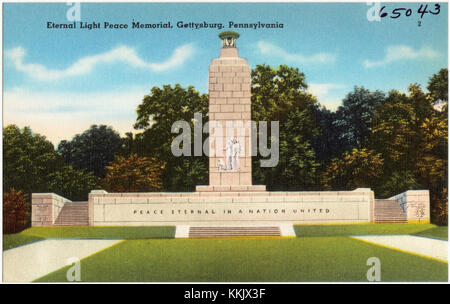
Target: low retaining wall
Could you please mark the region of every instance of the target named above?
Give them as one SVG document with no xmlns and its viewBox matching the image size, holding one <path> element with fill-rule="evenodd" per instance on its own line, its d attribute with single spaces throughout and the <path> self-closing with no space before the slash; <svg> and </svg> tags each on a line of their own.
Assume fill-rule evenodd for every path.
<svg viewBox="0 0 450 304">
<path fill-rule="evenodd" d="M 358 189 L 353 191 L 319 192 L 203 192 L 177 193 L 109 193 L 100 190 L 92 191 L 89 196 L 89 224 L 93 226 L 139 226 L 162 225 L 204 225 L 219 224 L 228 225 L 239 224 L 288 223 L 328 223 L 369 222 L 373 221 L 373 208 L 374 194 L 370 189 Z"/>
<path fill-rule="evenodd" d="M 65 203 L 71 201 L 63 197 L 53 193 L 32 193 L 32 226 L 50 226 L 54 225 L 55 221 L 62 209 Z"/>
<path fill-rule="evenodd" d="M 401 207 L 406 214 L 407 221 L 411 223 L 417 222 L 422 223 L 429 223 L 430 219 L 430 198 L 428 190 L 409 190 L 407 191 L 389 198 L 391 200 L 395 200 Z"/>
<path fill-rule="evenodd" d="M 375 207 L 373 191 L 367 188 L 361 188 L 353 191 L 296 192 L 240 191 L 204 191 L 184 193 L 108 193 L 102 190 L 94 190 L 89 194 L 88 209 L 89 226 L 147 226 L 170 225 L 212 225 L 281 224 L 350 223 L 374 222 Z M 32 198 L 32 226 L 53 226 L 65 204 L 71 201 L 53 193 L 33 193 Z M 399 204 L 405 213 L 407 222 L 414 223 L 428 223 L 430 219 L 430 202 L 428 190 L 410 190 L 388 199 Z M 64 212 L 71 212 L 66 207 Z"/>
</svg>

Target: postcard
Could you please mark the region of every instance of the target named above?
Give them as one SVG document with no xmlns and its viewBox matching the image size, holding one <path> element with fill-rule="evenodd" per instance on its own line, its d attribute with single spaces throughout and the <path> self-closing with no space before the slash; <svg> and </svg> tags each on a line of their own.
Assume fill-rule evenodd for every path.
<svg viewBox="0 0 450 304">
<path fill-rule="evenodd" d="M 179 300 L 204 299 L 209 301 L 265 299 L 271 290 L 257 287 L 221 291 L 213 285 L 191 285 L 195 283 L 353 283 L 448 282 L 448 3 L 444 2 L 157 2 L 59 2 L 23 3 L 3 2 L 3 85 L 2 89 L 3 233 L 2 276 L 3 283 L 60 283 L 81 284 L 91 282 L 190 283 L 179 295 Z"/>
</svg>

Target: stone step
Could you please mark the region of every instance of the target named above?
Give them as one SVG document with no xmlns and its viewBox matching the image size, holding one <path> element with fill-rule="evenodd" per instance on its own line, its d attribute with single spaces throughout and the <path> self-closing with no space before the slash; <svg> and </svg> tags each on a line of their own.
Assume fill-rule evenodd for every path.
<svg viewBox="0 0 450 304">
<path fill-rule="evenodd" d="M 88 222 L 72 222 L 56 223 L 55 221 L 54 226 L 88 226 Z"/>
<path fill-rule="evenodd" d="M 280 227 L 276 226 L 271 227 L 269 226 L 263 226 L 259 227 L 189 227 L 189 237 L 194 238 L 222 237 L 241 237 L 239 236 L 248 237 L 256 236 L 261 237 L 265 236 L 272 237 L 281 237 L 281 232 Z"/>
<path fill-rule="evenodd" d="M 82 220 L 88 219 L 88 216 L 84 215 L 61 215 L 63 216 L 58 216 L 56 220 L 55 221 L 75 219 L 84 219 Z"/>
<path fill-rule="evenodd" d="M 64 205 L 55 221 L 54 226 L 86 226 L 89 224 L 88 209 L 88 202 L 78 202 L 76 203 L 67 203 Z"/>
<path fill-rule="evenodd" d="M 61 212 L 58 216 L 58 218 L 60 217 L 64 217 L 79 216 L 86 217 L 88 216 L 88 212 L 67 212 L 67 209 L 65 212 Z"/>
<path fill-rule="evenodd" d="M 378 223 L 387 222 L 407 222 L 406 214 L 400 206 L 395 200 L 375 200 L 374 211 L 374 221 Z"/>
</svg>

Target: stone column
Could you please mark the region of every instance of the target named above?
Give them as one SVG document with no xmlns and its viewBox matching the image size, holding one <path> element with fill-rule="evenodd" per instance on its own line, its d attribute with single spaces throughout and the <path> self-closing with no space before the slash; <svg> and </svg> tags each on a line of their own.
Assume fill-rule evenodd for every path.
<svg viewBox="0 0 450 304">
<path fill-rule="evenodd" d="M 240 58 L 235 44 L 238 34 L 233 32 L 224 32 L 233 35 L 233 41 L 229 37 L 219 36 L 227 44 L 223 42 L 219 58 L 213 59 L 209 69 L 209 147 L 210 151 L 209 160 L 209 181 L 210 187 L 197 187 L 198 192 L 213 186 L 222 191 L 265 190 L 264 186 L 255 186 L 251 189 L 252 181 L 251 152 L 251 71 L 246 59 Z"/>
</svg>

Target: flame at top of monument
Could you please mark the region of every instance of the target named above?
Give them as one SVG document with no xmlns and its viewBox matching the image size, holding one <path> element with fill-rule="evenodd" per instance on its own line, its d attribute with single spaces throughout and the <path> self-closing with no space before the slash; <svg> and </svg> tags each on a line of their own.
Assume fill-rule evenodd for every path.
<svg viewBox="0 0 450 304">
<path fill-rule="evenodd" d="M 225 48 L 236 48 L 236 41 L 240 36 L 237 32 L 231 31 L 227 31 L 223 32 L 218 35 L 221 40 L 222 38 L 222 47 Z"/>
</svg>

